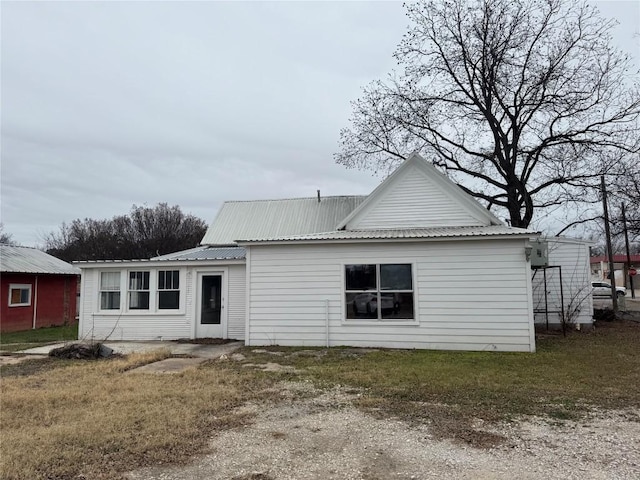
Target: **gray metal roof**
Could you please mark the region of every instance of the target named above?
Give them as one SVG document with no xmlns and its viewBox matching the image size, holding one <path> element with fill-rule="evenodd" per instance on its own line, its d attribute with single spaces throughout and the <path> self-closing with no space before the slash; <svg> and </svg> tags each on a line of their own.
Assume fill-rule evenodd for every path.
<svg viewBox="0 0 640 480">
<path fill-rule="evenodd" d="M 537 236 L 538 232 L 530 230 L 499 225 L 490 226 L 448 227 L 405 229 L 367 230 L 342 230 L 303 235 L 283 236 L 264 238 L 258 238 L 238 239 L 239 242 L 255 243 L 285 241 L 289 242 L 327 240 L 358 240 L 381 239 L 420 239 L 443 238 L 474 237 L 507 236 L 517 235 L 522 236 Z"/>
<path fill-rule="evenodd" d="M 191 249 L 168 254 L 152 258 L 151 261 L 185 261 L 208 260 L 228 260 L 245 259 L 246 251 L 244 247 L 217 247 L 203 246 Z"/>
<path fill-rule="evenodd" d="M 331 197 L 322 197 L 319 203 L 317 197 L 292 199 L 225 202 L 203 238 L 201 245 L 234 245 L 236 239 L 285 237 L 295 235 L 312 234 L 334 230 L 343 219 L 365 200 L 367 196 L 333 196 Z"/>
<path fill-rule="evenodd" d="M 22 273 L 45 274 L 55 274 L 80 275 L 80 270 L 72 265 L 35 248 L 0 244 L 0 271 L 4 273 Z"/>
</svg>

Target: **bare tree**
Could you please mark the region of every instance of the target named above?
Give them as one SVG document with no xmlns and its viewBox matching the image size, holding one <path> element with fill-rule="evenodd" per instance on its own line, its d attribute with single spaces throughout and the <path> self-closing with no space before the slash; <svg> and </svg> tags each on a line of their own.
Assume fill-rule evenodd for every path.
<svg viewBox="0 0 640 480">
<path fill-rule="evenodd" d="M 334 157 L 339 164 L 387 173 L 409 153 L 418 150 L 489 208 L 504 208 L 512 226 L 528 227 L 537 209 L 586 201 L 597 202 L 597 179 L 602 172 L 614 176 L 623 174 L 640 150 L 640 91 L 637 72 L 630 71 L 630 58 L 611 46 L 612 21 L 603 19 L 595 9 L 585 3 L 563 0 L 450 0 L 413 2 L 405 6 L 412 25 L 394 54 L 402 72 L 367 86 L 361 98 L 352 103 L 351 127 L 342 130 L 340 150 Z"/>
<path fill-rule="evenodd" d="M 4 231 L 4 227 L 2 223 L 0 223 L 0 242 L 1 244 L 10 245 L 16 245 L 16 243 L 13 239 L 13 235 L 10 233 Z"/>
<path fill-rule="evenodd" d="M 194 247 L 198 245 L 206 230 L 206 225 L 204 221 L 192 215 L 185 215 L 178 206 L 169 206 L 165 203 L 161 203 L 152 208 L 134 205 L 129 215 L 113 217 L 111 220 L 77 219 L 69 224 L 62 224 L 59 231 L 51 233 L 44 238 L 45 249 L 48 253 L 67 261 L 113 259 L 142 259 Z"/>
</svg>

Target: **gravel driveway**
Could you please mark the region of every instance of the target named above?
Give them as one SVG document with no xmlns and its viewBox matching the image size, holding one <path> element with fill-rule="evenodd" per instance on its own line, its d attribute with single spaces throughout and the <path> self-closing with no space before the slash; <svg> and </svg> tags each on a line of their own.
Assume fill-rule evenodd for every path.
<svg viewBox="0 0 640 480">
<path fill-rule="evenodd" d="M 238 480 L 333 479 L 545 479 L 640 479 L 640 410 L 598 412 L 578 422 L 569 421 L 555 422 L 535 417 L 515 422 L 489 426 L 480 424 L 475 427 L 504 439 L 498 446 L 485 450 L 435 438 L 426 424 L 417 425 L 394 419 L 377 419 L 353 407 L 351 402 L 358 397 L 351 391 L 338 388 L 328 391 L 317 391 L 308 383 L 285 383 L 282 387 L 283 402 L 273 405 L 245 405 L 237 413 L 251 415 L 251 420 L 246 426 L 217 434 L 210 442 L 210 454 L 194 459 L 192 464 L 180 467 L 155 467 L 130 473 L 129 478 L 137 480 L 161 479 L 168 480 L 232 479 Z"/>
</svg>

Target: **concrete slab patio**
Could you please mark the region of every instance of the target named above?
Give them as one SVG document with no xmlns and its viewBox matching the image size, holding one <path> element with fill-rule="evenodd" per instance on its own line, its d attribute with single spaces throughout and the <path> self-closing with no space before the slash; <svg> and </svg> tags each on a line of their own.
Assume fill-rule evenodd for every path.
<svg viewBox="0 0 640 480">
<path fill-rule="evenodd" d="M 165 349 L 169 351 L 173 356 L 195 357 L 205 359 L 214 359 L 234 351 L 245 344 L 240 341 L 232 342 L 224 344 L 206 344 L 184 343 L 169 341 L 129 342 L 122 341 L 114 342 L 107 341 L 102 343 L 106 346 L 112 349 L 118 354 L 126 354 L 148 352 L 156 350 Z M 38 347 L 24 350 L 16 353 L 28 355 L 48 355 L 50 351 L 56 348 L 61 347 L 74 342 L 65 342 Z"/>
</svg>

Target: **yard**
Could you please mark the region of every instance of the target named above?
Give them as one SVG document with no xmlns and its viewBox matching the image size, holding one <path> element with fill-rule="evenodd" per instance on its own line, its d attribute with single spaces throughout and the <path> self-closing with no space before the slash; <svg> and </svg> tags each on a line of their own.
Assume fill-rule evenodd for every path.
<svg viewBox="0 0 640 480">
<path fill-rule="evenodd" d="M 166 479 L 196 476 L 188 466 L 199 458 L 217 458 L 213 470 L 231 461 L 232 438 L 239 464 L 228 464 L 229 476 L 215 478 L 295 478 L 302 474 L 251 476 L 251 455 L 241 448 L 256 432 L 267 412 L 289 412 L 294 407 L 314 403 L 296 425 L 282 422 L 266 429 L 270 456 L 278 452 L 277 443 L 296 439 L 293 448 L 301 449 L 305 421 L 322 410 L 321 425 L 310 427 L 328 440 L 310 450 L 317 458 L 343 444 L 338 438 L 340 428 L 351 425 L 345 434 L 354 438 L 382 425 L 375 423 L 378 419 L 399 430 L 395 435 L 386 430 L 379 435 L 389 435 L 388 449 L 399 439 L 417 449 L 413 443 L 429 438 L 483 456 L 511 441 L 504 431 L 510 420 L 543 419 L 541 428 L 567 428 L 585 423 L 590 412 L 613 416 L 621 423 L 637 430 L 640 421 L 640 323 L 603 323 L 593 333 L 574 333 L 566 337 L 550 335 L 538 339 L 538 354 L 337 349 L 245 348 L 239 351 L 243 357 L 211 362 L 177 375 L 127 374 L 133 367 L 165 357 L 165 352 L 99 361 L 62 361 L 51 358 L 3 367 L 0 419 L 2 427 L 1 478 L 118 478 L 134 470 L 133 478 L 155 478 L 169 468 Z M 391 478 L 381 465 L 354 478 Z M 637 473 L 633 458 L 618 477 Z M 637 434 L 625 454 L 637 459 Z M 590 429 L 607 429 L 615 420 L 604 420 Z M 350 412 L 349 420 L 331 416 Z M 366 447 L 369 435 L 357 441 Z M 172 471 L 170 465 L 185 465 Z"/>
<path fill-rule="evenodd" d="M 41 328 L 16 332 L 2 333 L 0 336 L 0 351 L 7 352 L 12 352 L 22 350 L 52 343 L 62 342 L 68 340 L 74 340 L 78 338 L 78 326 L 77 323 L 65 326 Z"/>
</svg>

